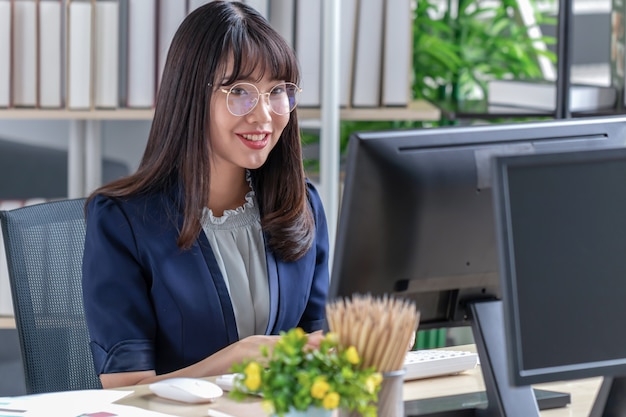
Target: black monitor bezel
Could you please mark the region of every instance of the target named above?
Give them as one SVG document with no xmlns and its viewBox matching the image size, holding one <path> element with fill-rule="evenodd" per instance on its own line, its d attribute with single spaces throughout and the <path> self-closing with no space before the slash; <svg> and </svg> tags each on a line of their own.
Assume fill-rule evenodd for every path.
<svg viewBox="0 0 626 417">
<path fill-rule="evenodd" d="M 508 362 L 513 383 L 517 386 L 601 376 L 626 376 L 626 355 L 597 361 L 581 360 L 547 366 L 535 367 L 526 366 L 524 358 L 527 354 L 538 354 L 534 352 L 528 352 L 520 326 L 520 303 L 529 307 L 533 300 L 520 300 L 516 263 L 516 248 L 513 240 L 514 228 L 512 224 L 512 217 L 510 196 L 509 173 L 512 169 L 532 169 L 538 167 L 595 163 L 605 163 L 618 160 L 626 165 L 626 147 L 608 149 L 495 157 L 493 163 L 494 195 L 494 212 L 496 216 L 496 229 L 499 249 L 500 283 L 504 313 L 505 336 L 507 345 Z M 619 330 L 613 327 L 609 316 L 605 321 L 594 326 L 598 331 L 607 330 L 611 333 Z M 563 297 L 567 297 L 568 277 L 558 277 L 562 279 Z M 581 343 L 585 342 L 590 335 L 580 334 Z M 602 306 L 595 303 L 586 307 L 597 309 Z M 525 194 L 533 190 L 525 188 Z M 603 339 L 611 339 L 610 334 Z M 576 216 L 582 222 L 584 218 Z"/>
</svg>

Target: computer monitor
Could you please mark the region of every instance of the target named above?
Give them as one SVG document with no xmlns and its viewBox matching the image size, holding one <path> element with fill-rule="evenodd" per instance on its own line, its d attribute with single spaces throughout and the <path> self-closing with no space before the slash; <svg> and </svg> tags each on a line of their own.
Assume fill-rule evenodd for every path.
<svg viewBox="0 0 626 417">
<path fill-rule="evenodd" d="M 626 415 L 626 333 L 622 327 L 626 320 L 626 149 L 622 149 L 528 155 L 497 158 L 495 162 L 494 191 L 497 236 L 500 250 L 501 287 L 510 367 L 514 384 L 519 385 L 602 376 L 606 377 L 604 389 L 612 394 L 607 400 L 599 396 L 595 407 L 604 412 L 608 402 L 612 415 Z"/>
<path fill-rule="evenodd" d="M 420 329 L 471 325 L 481 363 L 490 410 L 496 415 L 529 417 L 537 412 L 532 391 L 511 386 L 504 349 L 503 318 L 492 193 L 492 160 L 494 156 L 622 147 L 626 144 L 626 116 L 601 117 L 488 125 L 363 132 L 353 134 L 348 145 L 344 188 L 340 211 L 329 293 L 329 299 L 367 293 L 374 295 L 390 294 L 415 300 L 420 312 Z"/>
</svg>

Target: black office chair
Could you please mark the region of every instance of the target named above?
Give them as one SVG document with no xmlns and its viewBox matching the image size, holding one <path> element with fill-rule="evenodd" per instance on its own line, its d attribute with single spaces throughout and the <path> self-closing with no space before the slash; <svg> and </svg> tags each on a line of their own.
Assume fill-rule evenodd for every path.
<svg viewBox="0 0 626 417">
<path fill-rule="evenodd" d="M 83 249 L 85 236 L 84 199 L 71 199 L 51 202 L 0 212 L 0 222 L 3 232 L 15 317 L 23 360 L 27 393 L 33 393 L 102 388 L 99 379 L 95 372 L 84 315 L 81 282 Z"/>
</svg>

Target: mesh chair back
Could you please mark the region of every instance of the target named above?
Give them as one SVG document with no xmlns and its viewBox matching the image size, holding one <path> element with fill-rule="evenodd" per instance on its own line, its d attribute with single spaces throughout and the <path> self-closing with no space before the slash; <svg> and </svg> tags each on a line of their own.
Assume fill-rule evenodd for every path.
<svg viewBox="0 0 626 417">
<path fill-rule="evenodd" d="M 27 392 L 32 393 L 101 388 L 100 382 L 95 372 L 89 344 L 89 337 L 84 315 L 82 296 L 82 260 L 85 236 L 84 199 L 73 199 L 45 203 L 7 211 L 0 211 L 0 220 L 3 231 L 16 322 L 23 359 Z"/>
</svg>

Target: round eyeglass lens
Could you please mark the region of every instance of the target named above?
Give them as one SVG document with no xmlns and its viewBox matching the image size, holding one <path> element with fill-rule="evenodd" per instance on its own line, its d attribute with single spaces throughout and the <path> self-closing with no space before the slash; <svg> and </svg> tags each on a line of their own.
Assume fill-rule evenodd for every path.
<svg viewBox="0 0 626 417">
<path fill-rule="evenodd" d="M 298 102 L 300 90 L 294 83 L 280 83 L 272 88 L 269 94 L 269 100 L 272 111 L 279 115 L 284 115 L 289 113 L 294 110 Z"/>
<path fill-rule="evenodd" d="M 278 115 L 284 115 L 290 113 L 296 106 L 298 102 L 300 92 L 300 88 L 296 85 L 292 83 L 280 83 L 275 86 L 267 93 L 260 94 L 257 88 L 253 84 L 245 83 L 238 83 L 230 88 L 227 95 L 227 103 L 229 111 L 234 115 L 241 116 L 245 115 L 251 112 L 257 104 L 261 95 L 267 95 L 271 110 Z"/>
<path fill-rule="evenodd" d="M 258 101 L 259 97 L 259 93 L 254 85 L 245 83 L 239 83 L 231 87 L 227 95 L 227 102 L 228 108 L 233 115 L 241 116 L 247 114 L 254 108 Z"/>
</svg>

